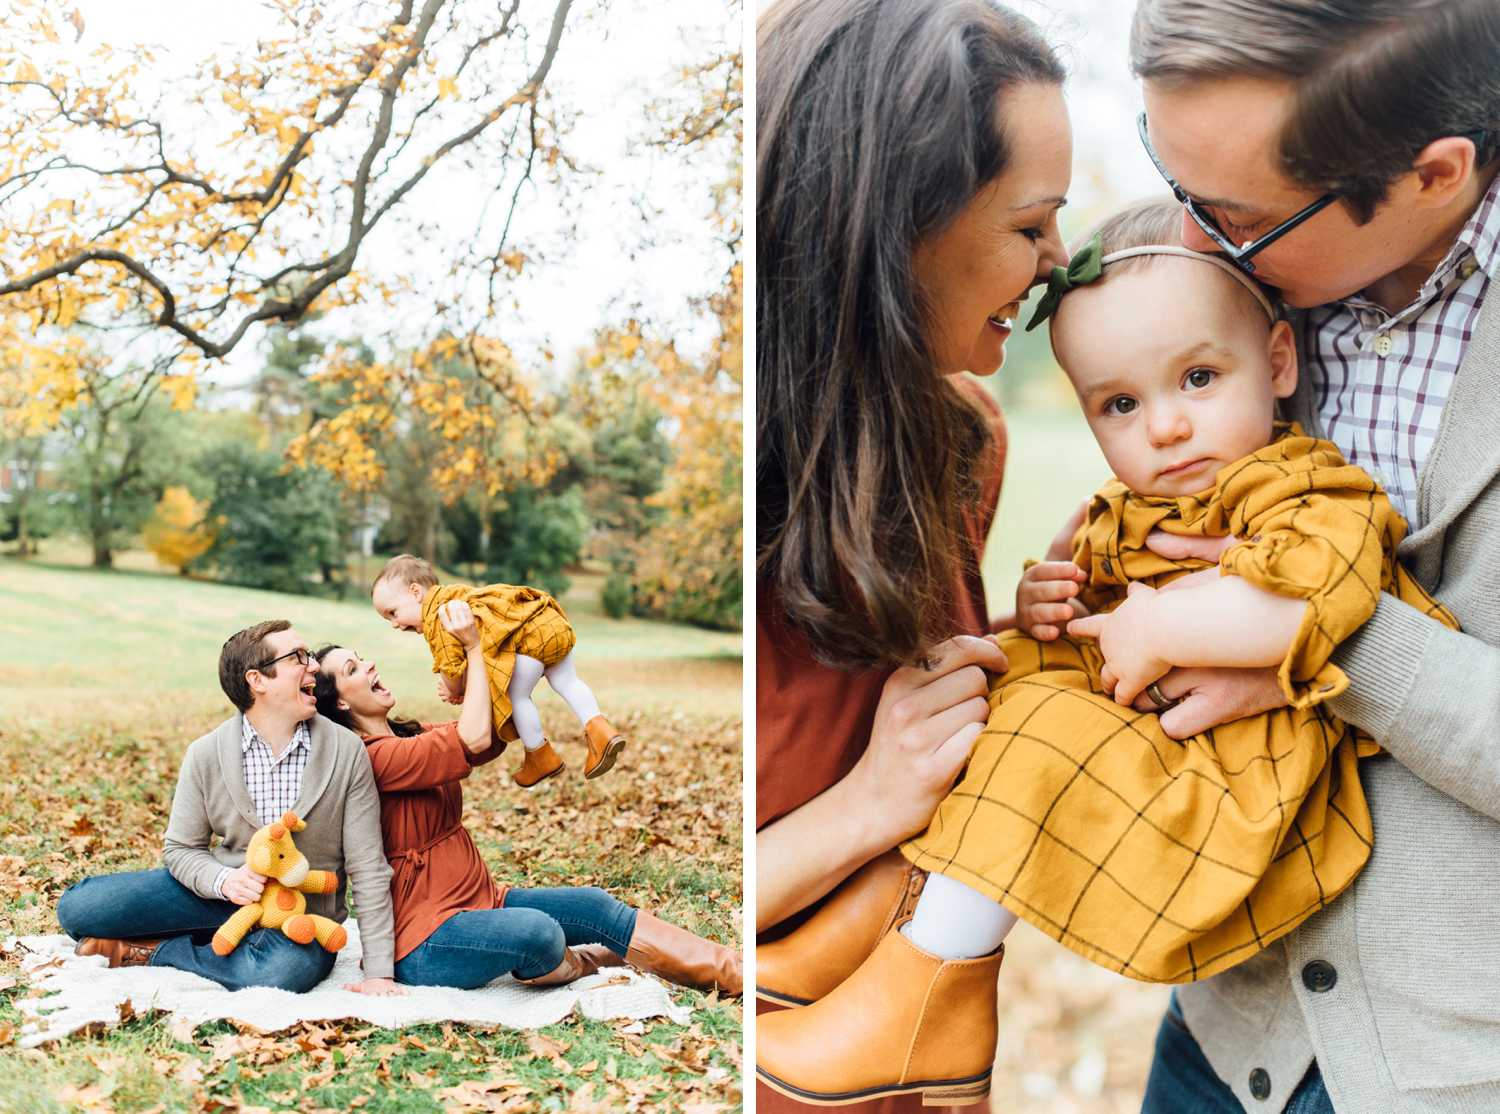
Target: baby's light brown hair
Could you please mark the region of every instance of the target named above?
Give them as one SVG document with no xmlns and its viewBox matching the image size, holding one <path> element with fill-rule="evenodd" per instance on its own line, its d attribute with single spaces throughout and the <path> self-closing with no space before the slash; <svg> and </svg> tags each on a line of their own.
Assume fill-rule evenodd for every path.
<svg viewBox="0 0 1500 1114">
<path fill-rule="evenodd" d="M 1183 247 L 1181 234 L 1183 215 L 1182 205 L 1172 197 L 1164 196 L 1133 202 L 1099 222 L 1072 246 L 1070 255 L 1086 245 L 1096 234 L 1100 237 L 1100 257 L 1133 248 L 1161 245 Z M 1155 255 L 1142 255 L 1112 262 L 1106 267 L 1097 282 L 1106 282 L 1113 276 L 1149 266 L 1171 256 Z M 1253 298 L 1245 304 L 1246 310 L 1260 317 L 1264 313 Z M 1277 292 L 1256 282 L 1274 306 Z M 1055 325 L 1057 318 L 1055 314 L 1050 321 Z"/>
<path fill-rule="evenodd" d="M 390 579 L 405 585 L 417 584 L 425 591 L 438 585 L 438 578 L 431 564 L 419 557 L 408 554 L 402 554 L 390 559 L 385 565 L 372 583 L 371 592 L 381 583 Z"/>
</svg>

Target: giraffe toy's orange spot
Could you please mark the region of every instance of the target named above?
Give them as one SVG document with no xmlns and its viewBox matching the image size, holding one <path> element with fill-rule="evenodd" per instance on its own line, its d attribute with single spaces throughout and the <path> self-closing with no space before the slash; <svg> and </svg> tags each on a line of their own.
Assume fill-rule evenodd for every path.
<svg viewBox="0 0 1500 1114">
<path fill-rule="evenodd" d="M 304 914 L 296 916 L 288 920 L 283 929 L 286 935 L 295 942 L 301 944 L 308 944 L 315 938 L 315 927 L 311 917 Z"/>
<path fill-rule="evenodd" d="M 285 889 L 280 889 L 276 896 L 276 903 L 278 908 L 285 911 L 289 911 L 295 907 L 296 903 L 294 894 L 290 891 Z"/>
</svg>

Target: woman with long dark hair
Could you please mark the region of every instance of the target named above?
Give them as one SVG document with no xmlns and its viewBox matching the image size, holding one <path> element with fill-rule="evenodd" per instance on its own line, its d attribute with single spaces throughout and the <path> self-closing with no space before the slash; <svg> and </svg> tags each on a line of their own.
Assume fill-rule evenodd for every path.
<svg viewBox="0 0 1500 1114">
<path fill-rule="evenodd" d="M 1001 366 L 1011 321 L 1030 287 L 1066 259 L 1055 220 L 1070 181 L 1071 142 L 1058 61 L 1031 23 L 989 0 L 778 0 L 758 23 L 757 292 L 757 867 L 758 991 L 763 999 L 796 1007 L 822 998 L 895 933 L 925 881 L 892 848 L 924 826 L 959 771 L 987 715 L 985 670 L 1004 671 L 979 575 L 982 550 L 998 498 L 1005 447 L 1004 421 L 987 391 L 963 372 L 988 376 Z M 889 1007 L 849 1020 L 835 1048 L 802 1024 L 798 1008 L 761 1017 L 758 1029 L 759 1110 L 897 1096 L 952 1103 L 983 1098 L 994 1057 L 997 953 L 961 963 L 886 943 L 901 963 Z M 921 1017 L 981 1003 L 962 1041 L 921 1042 Z"/>
<path fill-rule="evenodd" d="M 506 973 L 540 986 L 566 982 L 622 961 L 678 984 L 739 994 L 742 966 L 738 952 L 626 905 L 598 887 L 521 888 L 495 884 L 462 820 L 462 782 L 474 768 L 499 757 L 507 744 L 495 732 L 477 625 L 464 601 L 451 601 L 439 616 L 445 628 L 466 646 L 469 674 L 458 721 L 424 725 L 391 716 L 396 697 L 382 684 L 375 663 L 333 644 L 317 649 L 316 699 L 319 713 L 363 737 L 380 793 L 382 837 L 393 869 L 392 894 L 396 925 L 396 981 L 410 984 L 479 987 Z"/>
</svg>

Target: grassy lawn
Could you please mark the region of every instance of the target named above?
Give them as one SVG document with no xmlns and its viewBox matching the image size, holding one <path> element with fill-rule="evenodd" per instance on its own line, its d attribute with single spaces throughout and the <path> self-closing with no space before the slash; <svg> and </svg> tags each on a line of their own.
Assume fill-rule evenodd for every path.
<svg viewBox="0 0 1500 1114">
<path fill-rule="evenodd" d="M 1074 410 L 1011 410 L 1007 412 L 1008 446 L 1004 483 L 997 516 L 989 537 L 982 569 L 991 613 L 1010 610 L 1025 558 L 1042 558 L 1049 543 L 1074 508 L 1109 477 L 1110 472 L 1081 414 Z"/>
<path fill-rule="evenodd" d="M 230 632 L 263 617 L 289 617 L 309 641 L 336 640 L 377 659 L 404 712 L 440 715 L 422 640 L 386 628 L 363 601 L 341 602 L 244 590 L 147 571 L 145 559 L 129 554 L 115 573 L 79 569 L 45 549 L 39 562 L 0 561 L 0 935 L 59 931 L 52 913 L 61 890 L 84 875 L 156 865 L 181 751 L 229 712 L 214 674 L 219 646 Z M 385 1032 L 364 1023 L 306 1025 L 267 1038 L 217 1023 L 174 1034 L 168 1020 L 152 1016 L 30 1053 L 14 1049 L 16 970 L 14 957 L 0 957 L 0 1111 L 370 1110 L 733 1109 L 740 1104 L 741 1008 L 686 990 L 674 995 L 697 1008 L 691 1025 L 567 1022 L 532 1034 L 444 1025 Z M 633 740 L 620 768 L 595 783 L 577 777 L 584 747 L 565 707 L 541 687 L 543 714 L 571 770 L 527 795 L 510 783 L 510 756 L 476 774 L 466 788 L 466 821 L 496 877 L 523 886 L 594 884 L 697 931 L 737 945 L 741 924 L 740 636 L 603 616 L 597 605 L 598 579 L 583 576 L 563 601 L 579 632 L 580 672 Z"/>
</svg>

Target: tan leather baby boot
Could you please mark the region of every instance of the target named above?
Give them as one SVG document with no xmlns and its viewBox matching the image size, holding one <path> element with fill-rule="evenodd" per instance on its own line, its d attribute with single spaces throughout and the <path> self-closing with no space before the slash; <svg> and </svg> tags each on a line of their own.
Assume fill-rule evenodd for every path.
<svg viewBox="0 0 1500 1114">
<path fill-rule="evenodd" d="M 813 1005 L 760 1015 L 757 1020 L 757 1079 L 787 1097 L 818 1105 L 833 1105 L 906 1094 L 920 1094 L 924 1106 L 959 1105 L 983 1101 L 988 1095 L 997 1039 L 997 977 L 1004 949 L 977 959 L 946 961 L 917 947 L 898 931 L 890 931 L 880 940 L 871 956 L 844 982 Z"/>
<path fill-rule="evenodd" d="M 564 767 L 563 761 L 545 738 L 539 747 L 525 750 L 523 762 L 513 775 L 514 782 L 523 788 L 529 789 L 538 783 L 559 773 Z"/>
<path fill-rule="evenodd" d="M 602 714 L 593 716 L 585 725 L 585 733 L 587 744 L 587 756 L 584 768 L 584 779 L 591 779 L 608 773 L 627 744 L 625 736 L 613 728 Z"/>
<path fill-rule="evenodd" d="M 785 936 L 756 947 L 756 993 L 758 998 L 784 1005 L 806 1005 L 819 1000 L 847 978 L 871 954 L 881 938 L 895 925 L 911 917 L 927 876 L 894 849 L 871 860 L 847 878 L 806 921 Z"/>
</svg>

